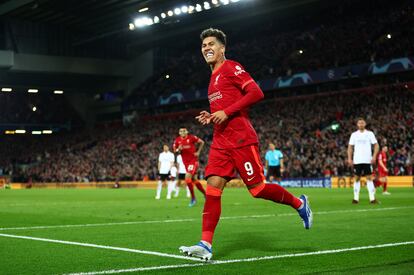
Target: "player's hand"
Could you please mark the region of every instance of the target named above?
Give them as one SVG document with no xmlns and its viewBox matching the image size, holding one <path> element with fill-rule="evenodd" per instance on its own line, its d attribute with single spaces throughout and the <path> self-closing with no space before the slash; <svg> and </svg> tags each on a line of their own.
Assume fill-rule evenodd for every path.
<svg viewBox="0 0 414 275">
<path fill-rule="evenodd" d="M 205 111 L 201 111 L 199 116 L 197 116 L 195 117 L 197 121 L 203 125 L 206 125 L 210 123 L 211 119 L 211 114 L 209 112 Z"/>
<path fill-rule="evenodd" d="M 388 173 L 388 169 L 386 168 L 383 170 Z"/>
<path fill-rule="evenodd" d="M 176 152 L 179 153 L 180 153 L 182 149 L 182 145 L 180 145 L 176 148 Z"/>
<path fill-rule="evenodd" d="M 371 161 L 371 164 L 375 165 L 376 163 L 376 157 L 374 160 L 374 157 Z"/>
<path fill-rule="evenodd" d="M 220 110 L 222 111 L 218 111 L 212 114 L 211 115 L 211 120 L 213 123 L 220 124 L 226 121 L 228 118 L 227 114 L 224 111 Z"/>
<path fill-rule="evenodd" d="M 285 170 L 285 168 L 283 167 L 282 168 L 281 166 L 280 171 L 282 174 Z"/>
<path fill-rule="evenodd" d="M 194 155 L 194 156 L 198 157 L 199 156 L 199 152 L 195 152 Z"/>
<path fill-rule="evenodd" d="M 352 167 L 353 165 L 353 160 L 349 159 L 348 160 L 348 165 Z"/>
</svg>

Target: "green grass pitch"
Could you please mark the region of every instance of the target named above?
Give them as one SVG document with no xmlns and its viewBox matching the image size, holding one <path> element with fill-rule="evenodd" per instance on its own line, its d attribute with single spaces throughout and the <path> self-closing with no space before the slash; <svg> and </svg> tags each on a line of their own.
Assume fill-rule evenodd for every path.
<svg viewBox="0 0 414 275">
<path fill-rule="evenodd" d="M 120 270 L 142 274 L 293 274 L 414 274 L 414 192 L 414 188 L 399 188 L 391 189 L 392 196 L 377 195 L 381 205 L 369 205 L 367 190 L 362 189 L 360 205 L 351 205 L 352 189 L 289 189 L 298 196 L 303 192 L 309 196 L 314 216 L 314 227 L 310 230 L 305 230 L 299 217 L 290 207 L 252 198 L 245 188 L 224 190 L 222 202 L 222 219 L 217 228 L 213 246 L 213 260 L 224 262 L 218 264 L 197 262 L 169 256 L 179 255 L 178 250 L 179 245 L 191 245 L 199 241 L 201 228 L 201 214 L 204 200 L 198 192 L 198 203 L 194 208 L 190 208 L 182 190 L 180 197 L 167 201 L 164 196 L 159 202 L 154 199 L 155 190 L 143 189 L 117 189 L 0 190 L 0 274 L 60 274 L 107 271 L 116 272 Z M 30 237 L 133 249 L 129 251 L 80 246 L 72 243 L 58 243 L 27 239 L 12 238 L 8 235 Z M 312 252 L 380 245 L 393 244 L 387 247 L 377 247 L 361 250 L 340 250 L 330 254 L 317 254 Z M 142 250 L 168 254 L 167 256 L 142 254 Z M 271 257 L 295 253 L 295 257 Z M 225 262 L 240 258 L 242 262 Z M 404 245 L 395 245 L 395 243 L 412 242 Z M 244 261 L 248 258 L 257 258 L 251 261 Z M 150 266 L 149 270 L 140 270 Z M 262 258 L 270 255 L 270 259 Z"/>
</svg>

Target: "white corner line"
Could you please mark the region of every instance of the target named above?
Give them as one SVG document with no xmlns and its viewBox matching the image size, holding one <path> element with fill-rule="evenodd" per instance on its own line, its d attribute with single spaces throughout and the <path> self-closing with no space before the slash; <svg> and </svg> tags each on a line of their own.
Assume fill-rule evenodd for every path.
<svg viewBox="0 0 414 275">
<path fill-rule="evenodd" d="M 51 239 L 25 236 L 6 234 L 0 234 L 0 237 L 4 237 L 20 239 L 24 239 L 38 241 L 46 242 L 63 244 L 95 248 L 111 250 L 121 251 L 141 254 L 152 255 L 162 257 L 181 259 L 200 262 L 203 260 L 180 255 L 151 251 L 134 249 L 118 247 L 85 243 L 69 241 Z"/>
<path fill-rule="evenodd" d="M 148 271 L 168 269 L 172 269 L 187 268 L 203 266 L 227 264 L 245 262 L 252 262 L 285 258 L 302 257 L 316 255 L 336 254 L 339 253 L 354 251 L 392 247 L 412 245 L 414 244 L 414 241 L 409 241 L 405 242 L 391 243 L 356 247 L 337 249 L 325 250 L 309 252 L 288 254 L 269 256 L 249 258 L 240 259 L 224 260 L 210 261 L 212 262 L 205 263 L 187 264 L 169 265 L 141 267 L 126 269 L 116 269 L 100 271 L 95 271 L 75 273 L 69 273 L 65 275 L 89 275 L 108 274 L 112 274 L 132 272 Z"/>
<path fill-rule="evenodd" d="M 176 219 L 160 220 L 138 221 L 117 222 L 107 223 L 78 224 L 56 225 L 33 226 L 23 227 L 6 227 L 0 228 L 0 231 L 13 230 L 30 230 L 43 229 L 66 228 L 91 227 L 108 226 L 127 225 L 144 224 L 167 223 L 173 223 L 190 222 L 199 221 L 201 218 L 189 218 L 185 219 Z M 314 215 L 325 215 L 343 213 L 371 212 L 384 211 L 397 210 L 414 208 L 414 206 L 410 206 L 406 207 L 399 207 L 377 208 L 351 209 L 341 210 L 325 211 L 321 211 L 313 212 Z M 225 216 L 220 218 L 220 220 L 249 219 L 264 218 L 272 217 L 276 217 L 297 216 L 297 212 L 290 212 L 292 213 L 268 214 L 257 215 L 235 216 Z"/>
</svg>

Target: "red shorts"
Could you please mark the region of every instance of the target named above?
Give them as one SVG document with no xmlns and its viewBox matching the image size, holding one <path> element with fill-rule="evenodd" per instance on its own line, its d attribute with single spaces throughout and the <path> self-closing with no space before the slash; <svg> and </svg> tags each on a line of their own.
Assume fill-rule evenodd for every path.
<svg viewBox="0 0 414 275">
<path fill-rule="evenodd" d="M 191 174 L 193 176 L 197 174 L 198 169 L 199 165 L 198 161 L 192 161 L 190 162 L 184 162 L 185 167 L 186 169 L 186 173 Z"/>
<path fill-rule="evenodd" d="M 245 147 L 230 149 L 221 149 L 211 148 L 209 154 L 208 162 L 205 173 L 206 177 L 213 176 L 219 176 L 224 178 L 231 179 L 236 177 L 236 172 L 238 172 L 246 185 L 253 185 L 259 183 L 263 183 L 265 180 L 262 163 L 261 163 L 258 145 L 250 145 Z"/>
<path fill-rule="evenodd" d="M 385 177 L 389 176 L 388 175 L 388 172 L 385 171 L 381 169 L 378 169 L 378 173 L 380 178 Z"/>
</svg>

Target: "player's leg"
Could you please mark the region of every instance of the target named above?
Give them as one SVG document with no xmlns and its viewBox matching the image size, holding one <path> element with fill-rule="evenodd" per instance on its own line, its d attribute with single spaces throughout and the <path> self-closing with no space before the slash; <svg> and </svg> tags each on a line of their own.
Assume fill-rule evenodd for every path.
<svg viewBox="0 0 414 275">
<path fill-rule="evenodd" d="M 168 181 L 167 188 L 167 197 L 165 198 L 170 199 L 171 199 L 171 195 L 173 191 L 175 188 L 175 180 L 174 178 L 170 178 Z"/>
<path fill-rule="evenodd" d="M 195 205 L 196 201 L 195 193 L 194 192 L 194 188 L 192 180 L 192 174 L 188 173 L 187 173 L 185 177 L 185 181 L 188 188 L 190 192 L 191 196 L 191 200 L 189 206 L 191 207 Z"/>
<path fill-rule="evenodd" d="M 305 228 L 308 229 L 312 226 L 312 221 L 313 219 L 312 212 L 309 206 L 307 197 L 303 195 L 299 199 L 281 186 L 277 184 L 265 184 L 265 178 L 263 172 L 263 167 L 260 160 L 258 147 L 257 145 L 253 145 L 233 150 L 233 158 L 236 168 L 253 197 L 272 201 L 278 203 L 288 205 L 298 211 L 304 222 Z"/>
<path fill-rule="evenodd" d="M 221 215 L 221 197 L 223 189 L 228 180 L 234 176 L 234 166 L 231 160 L 230 155 L 226 154 L 226 150 L 216 150 L 212 148 L 209 155 L 208 164 L 206 168 L 207 185 L 206 192 L 206 198 L 203 211 L 202 222 L 202 232 L 201 241 L 196 245 L 188 247 L 184 246 L 179 248 L 181 252 L 187 255 L 209 260 L 212 256 L 212 244 L 215 230 Z"/>
<path fill-rule="evenodd" d="M 178 197 L 179 195 L 180 188 L 181 182 L 181 180 L 179 176 L 178 179 L 176 182 L 175 186 L 175 190 L 174 190 L 175 192 L 174 197 Z"/>
<path fill-rule="evenodd" d="M 197 174 L 196 175 L 198 168 L 198 162 L 197 164 L 197 168 L 195 168 L 195 172 L 193 178 L 193 183 L 201 193 L 205 196 L 206 196 L 206 192 L 204 188 L 198 179 Z"/>
<path fill-rule="evenodd" d="M 356 164 L 358 165 L 354 165 L 355 181 L 353 185 L 354 197 L 353 201 L 351 202 L 354 204 L 358 204 L 359 202 L 360 186 L 361 168 L 360 164 Z"/>
<path fill-rule="evenodd" d="M 280 166 L 276 166 L 275 173 L 275 178 L 278 183 L 280 183 L 282 179 L 281 170 Z"/>
<path fill-rule="evenodd" d="M 160 199 L 161 195 L 162 187 L 163 182 L 162 184 L 163 178 L 162 180 L 162 176 L 160 173 L 158 183 L 157 185 L 156 196 L 155 198 L 158 199 Z"/>
<path fill-rule="evenodd" d="M 387 176 L 388 175 L 384 174 L 382 175 L 381 176 L 380 181 L 381 181 L 383 188 L 383 194 L 385 195 L 389 195 L 392 193 L 388 192 L 387 185 Z"/>
<path fill-rule="evenodd" d="M 366 186 L 368 191 L 370 203 L 377 203 L 376 199 L 375 198 L 375 192 L 376 190 L 374 184 L 372 180 L 371 173 L 372 173 L 370 164 L 364 164 L 363 167 L 363 175 L 367 176 L 366 177 L 367 182 Z"/>
</svg>

